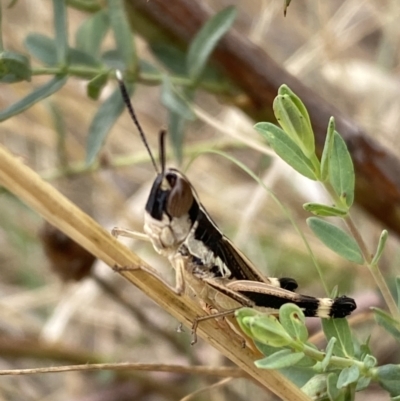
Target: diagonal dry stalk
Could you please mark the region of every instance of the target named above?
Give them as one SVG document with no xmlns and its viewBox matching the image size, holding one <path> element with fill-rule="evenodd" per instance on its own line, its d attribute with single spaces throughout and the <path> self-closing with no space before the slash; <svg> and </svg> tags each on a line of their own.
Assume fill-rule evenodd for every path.
<svg viewBox="0 0 400 401">
<path fill-rule="evenodd" d="M 152 271 L 148 265 L 113 237 L 97 223 L 73 204 L 48 183 L 42 180 L 36 173 L 7 151 L 4 147 L 0 146 L 0 184 L 18 197 L 25 203 L 51 223 L 89 251 L 110 266 L 144 266 Z M 214 320 L 210 319 L 200 324 L 198 330 L 198 335 L 212 345 L 256 380 L 271 391 L 284 400 L 310 400 L 305 394 L 278 372 L 258 369 L 254 366 L 254 360 L 260 356 L 253 353 L 248 347 L 243 348 L 241 343 L 235 340 L 226 332 L 218 328 Z M 120 273 L 133 284 L 139 288 L 179 321 L 190 327 L 195 317 L 203 315 L 202 310 L 186 296 L 178 296 L 170 291 L 160 280 L 148 273 L 139 271 L 124 271 Z"/>
</svg>

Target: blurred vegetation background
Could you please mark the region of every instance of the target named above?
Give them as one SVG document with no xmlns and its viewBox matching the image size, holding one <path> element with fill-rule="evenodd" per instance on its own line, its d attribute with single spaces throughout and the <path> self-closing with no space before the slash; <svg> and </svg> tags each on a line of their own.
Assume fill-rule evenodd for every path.
<svg viewBox="0 0 400 401">
<path fill-rule="evenodd" d="M 4 191 L 1 195 L 0 220 L 1 305 L 0 312 L 0 369 L 47 366 L 70 363 L 134 361 L 146 363 L 199 364 L 215 365 L 227 363 L 217 352 L 202 342 L 190 348 L 190 333 L 176 331 L 178 323 L 107 267 L 95 261 L 90 276 L 85 276 L 93 261 L 14 197 Z M 317 186 L 294 172 L 269 152 L 251 126 L 255 123 L 236 107 L 226 105 L 226 94 L 221 97 L 204 90 L 196 94 L 195 103 L 204 117 L 186 124 L 184 131 L 183 156 L 181 165 L 198 192 L 203 204 L 220 227 L 265 275 L 294 277 L 299 283 L 301 293 L 325 297 L 306 248 L 287 217 L 273 199 L 244 172 L 228 160 L 216 154 L 202 152 L 212 149 L 224 150 L 253 170 L 289 209 L 297 224 L 305 234 L 325 272 L 325 279 L 331 289 L 338 285 L 340 293 L 355 297 L 362 313 L 353 325 L 362 341 L 371 333 L 371 346 L 380 363 L 399 363 L 399 348 L 379 327 L 373 326 L 368 307 L 381 304 L 368 271 L 344 261 L 323 246 L 307 229 L 302 203 L 327 199 Z M 212 13 L 234 4 L 238 12 L 234 27 L 240 35 L 266 51 L 280 66 L 348 116 L 386 149 L 398 155 L 399 98 L 399 28 L 400 5 L 395 1 L 364 0 L 318 1 L 294 0 L 284 19 L 281 2 L 275 0 L 243 1 L 207 1 L 203 5 Z M 85 81 L 73 76 L 60 91 L 24 112 L 0 123 L 0 142 L 108 229 L 117 226 L 142 231 L 144 205 L 154 176 L 154 171 L 130 117 L 124 112 L 113 127 L 100 154 L 101 167 L 92 173 L 84 167 L 89 126 L 100 103 L 114 90 L 115 82 L 110 81 L 97 101 L 87 98 Z M 217 380 L 179 374 L 98 372 L 1 378 L 0 397 L 9 400 L 33 399 L 84 400 L 178 399 Z M 10 9 L 3 1 L 2 20 L 3 44 L 6 49 L 26 54 L 25 39 L 32 32 L 54 37 L 52 2 L 43 0 L 17 1 Z M 133 98 L 133 104 L 153 150 L 157 152 L 159 129 L 168 125 L 168 111 L 160 100 L 160 85 L 137 84 Z M 248 399 L 248 394 L 268 399 L 265 393 L 244 379 L 235 379 L 229 385 L 195 397 L 199 399 Z M 47 76 L 33 76 L 32 81 L 0 85 L 0 109 L 5 109 L 48 80 Z M 150 245 L 122 240 L 172 281 L 174 276 L 168 263 L 157 256 Z M 362 211 L 356 210 L 356 222 L 372 250 L 384 226 Z M 392 235 L 380 264 L 388 281 L 398 273 L 398 239 Z M 91 14 L 73 7 L 80 2 L 71 1 L 68 10 L 69 43 L 74 46 L 76 31 Z M 162 68 L 143 38 L 135 36 L 139 56 Z M 377 389 L 372 388 L 363 399 L 384 399 Z M 104 51 L 113 48 L 113 36 L 108 32 L 103 44 Z M 310 331 L 318 332 L 318 322 L 311 321 Z M 65 165 L 76 168 L 73 174 L 65 174 Z M 227 102 L 238 104 L 244 99 L 237 96 Z M 170 152 L 169 164 L 178 165 Z M 262 149 L 248 146 L 249 141 Z M 98 7 L 106 6 L 99 0 Z"/>
</svg>

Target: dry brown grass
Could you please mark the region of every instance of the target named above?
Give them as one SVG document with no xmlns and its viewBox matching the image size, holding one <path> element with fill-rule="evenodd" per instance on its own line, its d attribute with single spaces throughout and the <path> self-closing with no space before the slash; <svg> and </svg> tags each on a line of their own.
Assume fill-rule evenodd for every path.
<svg viewBox="0 0 400 401">
<path fill-rule="evenodd" d="M 201 363 L 214 366 L 225 362 L 219 353 L 202 342 L 191 348 L 189 333 L 175 333 L 178 323 L 141 293 L 100 263 L 95 265 L 95 274 L 107 282 L 134 307 L 131 313 L 109 296 L 90 278 L 79 283 L 63 284 L 51 272 L 37 235 L 44 221 L 8 193 L 1 194 L 0 222 L 0 259 L 2 268 L 0 321 L 3 336 L 15 339 L 18 350 L 6 353 L 8 343 L 0 344 L 4 358 L 0 360 L 0 369 L 47 366 L 66 362 L 105 361 L 126 361 L 180 364 Z M 385 146 L 397 153 L 399 144 L 396 136 L 399 124 L 398 46 L 400 6 L 394 1 L 356 0 L 311 2 L 294 0 L 286 20 L 281 19 L 281 1 L 264 1 L 255 2 L 235 1 L 239 11 L 237 27 L 243 35 L 250 36 L 293 74 L 349 115 Z M 187 172 L 207 209 L 220 226 L 261 269 L 271 275 L 296 277 L 303 293 L 324 295 L 304 245 L 287 219 L 268 194 L 228 161 L 211 154 L 201 154 Z M 87 129 L 98 104 L 86 98 L 84 84 L 72 78 L 58 94 L 0 125 L 0 142 L 34 170 L 50 178 L 57 167 L 57 139 L 50 107 L 58 107 L 65 125 L 67 154 L 70 164 L 84 160 Z M 1 378 L 0 395 L 7 400 L 48 399 L 100 399 L 106 388 L 119 392 L 119 399 L 177 399 L 214 381 L 181 374 L 132 374 L 133 384 L 127 389 L 109 373 L 67 374 Z M 108 230 L 117 225 L 141 230 L 144 204 L 154 173 L 148 161 L 68 178 L 51 179 L 52 184 Z M 330 288 L 338 284 L 341 291 L 353 296 L 361 303 L 375 302 L 373 283 L 367 271 L 350 265 L 323 247 L 307 230 L 302 203 L 321 199 L 321 192 L 277 161 L 268 169 L 261 153 L 245 147 L 240 149 L 226 146 L 226 150 L 259 174 L 285 205 L 289 205 L 297 223 L 305 233 L 323 267 Z M 10 10 L 3 7 L 3 37 L 5 48 L 23 52 L 23 38 L 32 31 L 52 35 L 52 7 L 49 1 L 21 1 Z M 153 150 L 157 145 L 158 128 L 166 125 L 167 114 L 159 100 L 159 88 L 139 86 L 134 97 L 135 107 Z M 111 161 L 125 155 L 144 155 L 144 149 L 126 112 L 113 129 L 104 150 L 104 157 Z M 209 96 L 201 95 L 197 104 L 241 137 L 258 139 L 251 127 L 253 123 L 235 110 L 222 106 Z M 185 146 L 188 151 L 213 141 L 221 144 L 227 137 L 207 124 L 197 122 L 188 126 Z M 398 362 L 398 350 L 389 338 L 382 343 L 382 330 L 376 327 L 372 331 L 371 346 L 381 363 Z M 248 398 L 249 391 L 256 400 L 257 388 L 242 378 L 227 386 L 228 390 L 216 389 L 207 398 L 215 399 Z M 1 85 L 0 108 L 5 108 L 42 82 L 42 78 L 34 78 L 31 83 Z M 356 221 L 372 250 L 382 228 L 360 211 L 356 211 Z M 150 264 L 172 280 L 171 268 L 146 245 L 136 243 L 131 246 Z M 388 278 L 398 274 L 397 239 L 392 237 L 381 264 Z M 85 15 L 72 9 L 69 14 L 70 41 Z M 358 330 L 362 342 L 372 330 L 368 322 Z M 149 57 L 145 44 L 138 40 L 142 57 Z M 209 2 L 211 6 L 220 9 L 225 2 Z M 23 345 L 27 338 L 34 342 L 34 348 Z"/>
</svg>

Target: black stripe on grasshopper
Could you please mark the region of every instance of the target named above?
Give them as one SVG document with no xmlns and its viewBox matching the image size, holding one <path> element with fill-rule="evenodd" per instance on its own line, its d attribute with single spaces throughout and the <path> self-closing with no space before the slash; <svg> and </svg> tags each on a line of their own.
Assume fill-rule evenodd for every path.
<svg viewBox="0 0 400 401">
<path fill-rule="evenodd" d="M 259 308 L 261 307 L 278 309 L 286 303 L 294 303 L 303 310 L 305 316 L 309 317 L 342 318 L 349 315 L 356 309 L 356 305 L 353 299 L 345 296 L 338 297 L 334 299 L 326 298 L 317 298 L 305 295 L 297 294 L 298 295 L 295 300 L 291 299 L 286 299 L 283 294 L 275 295 L 253 292 L 255 291 L 240 291 L 238 292 L 254 302 L 254 306 Z"/>
</svg>

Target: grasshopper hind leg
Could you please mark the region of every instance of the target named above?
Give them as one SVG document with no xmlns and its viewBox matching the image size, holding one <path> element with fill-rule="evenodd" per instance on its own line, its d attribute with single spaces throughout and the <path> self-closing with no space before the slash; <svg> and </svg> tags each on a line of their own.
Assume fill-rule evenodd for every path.
<svg viewBox="0 0 400 401">
<path fill-rule="evenodd" d="M 194 319 L 192 326 L 192 336 L 191 345 L 193 345 L 197 343 L 197 330 L 199 323 L 210 319 L 217 319 L 231 315 L 241 308 L 242 307 L 237 307 L 232 309 L 221 312 L 217 312 L 213 307 L 209 305 L 206 305 L 202 308 L 208 313 L 207 315 L 198 317 Z M 243 340 L 242 337 L 241 340 Z M 244 344 L 245 346 L 245 341 Z"/>
</svg>

